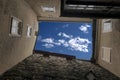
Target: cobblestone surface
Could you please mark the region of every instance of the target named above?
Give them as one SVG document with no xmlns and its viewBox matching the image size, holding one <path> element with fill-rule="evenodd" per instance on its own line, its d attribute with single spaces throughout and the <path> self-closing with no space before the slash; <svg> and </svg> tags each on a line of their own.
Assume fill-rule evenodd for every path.
<svg viewBox="0 0 120 80">
<path fill-rule="evenodd" d="M 91 62 L 76 60 L 69 60 L 69 61 L 64 58 L 57 57 L 53 56 L 47 57 L 43 57 L 43 56 L 39 54 L 35 54 L 31 56 L 26 59 L 25 60 L 14 67 L 6 72 L 2 75 L 1 74 L 0 80 L 86 80 L 85 77 L 85 75 L 90 71 L 94 71 L 92 72 L 96 75 L 97 79 L 95 80 L 120 80 L 120 78 L 117 77 L 111 73 L 97 65 L 91 63 Z"/>
</svg>

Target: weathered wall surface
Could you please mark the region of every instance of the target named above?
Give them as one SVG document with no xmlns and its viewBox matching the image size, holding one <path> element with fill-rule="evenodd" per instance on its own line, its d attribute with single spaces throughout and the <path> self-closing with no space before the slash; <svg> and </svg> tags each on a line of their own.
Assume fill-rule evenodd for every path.
<svg viewBox="0 0 120 80">
<path fill-rule="evenodd" d="M 42 54 L 44 53 L 37 54 L 39 53 L 35 54 L 33 54 L 33 55 L 27 58 L 23 61 L 18 64 L 6 72 L 2 75 L 0 76 L 0 80 L 88 80 L 86 79 L 85 79 L 86 73 L 87 75 L 89 71 L 93 71 L 93 72 L 97 77 L 97 79 L 95 80 L 120 80 L 120 78 L 117 77 L 106 70 L 97 65 L 93 64 L 90 62 L 78 60 L 75 59 L 71 60 L 66 60 L 66 58 L 55 56 L 44 57 Z"/>
<path fill-rule="evenodd" d="M 43 17 L 39 17 L 38 15 L 38 20 L 40 21 L 44 20 L 43 21 L 45 20 L 50 21 L 62 21 L 75 22 L 92 22 L 93 20 L 89 18 L 81 18 L 71 17 L 73 18 L 67 17 L 61 17 L 55 18 L 53 17 L 49 18 L 45 17 L 47 18 Z"/>
<path fill-rule="evenodd" d="M 2 73 L 10 68 L 15 65 L 22 60 L 31 55 L 33 50 L 36 38 L 35 33 L 36 30 L 37 32 L 38 25 L 37 18 L 36 14 L 35 14 L 27 3 L 23 0 L 0 0 L 0 74 L 2 74 Z M 21 20 L 22 20 L 23 24 L 22 35 L 21 37 L 14 37 L 9 35 L 10 33 L 10 21 L 11 16 L 14 16 Z M 33 28 L 32 33 L 32 35 L 29 39 L 26 34 L 27 34 L 27 26 L 28 24 L 32 26 Z"/>
<path fill-rule="evenodd" d="M 25 0 L 31 7 L 36 13 L 38 16 L 43 17 L 59 17 L 60 16 L 60 12 L 61 8 L 60 10 L 61 6 L 61 0 Z M 42 8 L 43 7 L 55 7 L 55 12 L 44 11 Z"/>
<path fill-rule="evenodd" d="M 118 19 L 112 19 L 112 32 L 104 33 L 102 33 L 102 25 L 98 26 L 101 28 L 101 32 L 99 34 L 99 39 L 98 39 L 100 43 L 99 49 L 99 53 L 98 62 L 101 66 L 107 69 L 113 73 L 120 77 L 120 20 Z M 112 48 L 111 53 L 111 63 L 106 62 L 103 60 L 102 59 L 101 55 L 102 57 L 102 47 L 108 47 Z"/>
</svg>

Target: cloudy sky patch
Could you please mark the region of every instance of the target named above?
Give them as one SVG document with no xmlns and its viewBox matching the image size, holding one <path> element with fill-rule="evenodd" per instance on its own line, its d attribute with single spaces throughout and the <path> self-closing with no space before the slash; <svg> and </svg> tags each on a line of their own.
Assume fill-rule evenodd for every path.
<svg viewBox="0 0 120 80">
<path fill-rule="evenodd" d="M 88 33 L 88 28 L 92 27 L 91 26 L 86 24 L 87 25 L 81 25 L 79 28 L 79 30 L 85 33 Z"/>
<path fill-rule="evenodd" d="M 47 39 L 42 39 L 41 42 L 50 43 L 54 43 L 54 39 L 52 38 L 45 38 Z"/>
<path fill-rule="evenodd" d="M 59 31 L 58 36 L 66 38 L 72 38 L 74 36 L 70 35 L 65 34 L 67 33 L 60 32 Z"/>
<path fill-rule="evenodd" d="M 69 24 L 66 24 L 61 27 L 65 28 L 69 27 Z"/>
<path fill-rule="evenodd" d="M 73 51 L 78 51 L 87 53 L 89 51 L 88 48 L 89 44 L 91 44 L 91 40 L 90 42 L 88 39 L 77 37 L 73 38 L 69 38 L 69 40 L 61 39 L 54 41 L 54 39 L 52 38 L 47 38 L 40 41 L 45 43 L 44 46 L 44 47 L 49 48 L 51 48 L 55 46 L 61 46 L 62 44 L 63 47 L 67 47 L 68 50 L 69 48 Z M 64 32 L 64 34 L 65 34 L 65 33 Z"/>
<path fill-rule="evenodd" d="M 70 46 L 72 50 L 74 50 L 87 53 L 89 50 L 88 51 L 88 46 L 91 42 L 87 39 L 79 38 L 81 37 L 78 37 L 74 38 L 70 40 L 69 41 L 69 46 Z"/>
<path fill-rule="evenodd" d="M 47 48 L 53 48 L 55 46 L 52 44 L 45 43 L 44 45 L 41 45 Z"/>
<path fill-rule="evenodd" d="M 62 54 L 70 55 L 74 56 L 79 59 L 90 60 L 92 55 L 92 23 L 78 22 L 56 22 L 42 21 L 39 23 L 40 29 L 39 27 L 40 31 L 38 32 L 38 36 L 37 41 L 35 46 L 35 50 L 45 51 L 57 53 Z"/>
</svg>

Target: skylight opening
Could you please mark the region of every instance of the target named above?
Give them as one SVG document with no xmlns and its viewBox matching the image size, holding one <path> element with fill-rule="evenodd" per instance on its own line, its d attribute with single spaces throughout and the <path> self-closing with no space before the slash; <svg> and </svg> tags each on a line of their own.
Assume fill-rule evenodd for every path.
<svg viewBox="0 0 120 80">
<path fill-rule="evenodd" d="M 45 51 L 54 53 L 63 54 L 67 55 L 74 56 L 78 59 L 85 60 L 91 60 L 92 56 L 92 49 L 93 51 L 92 46 L 92 23 L 90 22 L 62 22 L 46 21 L 41 21 L 39 24 L 39 31 L 37 41 L 35 46 L 35 50 L 38 51 Z"/>
</svg>

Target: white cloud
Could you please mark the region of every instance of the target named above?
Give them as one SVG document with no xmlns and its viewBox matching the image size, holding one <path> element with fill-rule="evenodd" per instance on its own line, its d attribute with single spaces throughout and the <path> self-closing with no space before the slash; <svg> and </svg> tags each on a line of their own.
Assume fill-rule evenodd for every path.
<svg viewBox="0 0 120 80">
<path fill-rule="evenodd" d="M 63 40 L 58 40 L 59 43 L 64 44 L 65 42 L 65 40 L 61 39 Z"/>
<path fill-rule="evenodd" d="M 80 30 L 86 33 L 88 33 L 88 28 L 87 27 L 82 25 L 83 26 L 79 27 Z"/>
<path fill-rule="evenodd" d="M 65 28 L 69 27 L 69 24 L 66 24 L 61 27 Z"/>
<path fill-rule="evenodd" d="M 72 38 L 72 36 L 70 35 L 66 35 L 68 34 L 63 33 L 63 37 L 68 38 Z"/>
<path fill-rule="evenodd" d="M 68 47 L 69 46 L 68 42 L 62 39 L 63 40 L 59 40 L 57 41 L 65 47 Z"/>
<path fill-rule="evenodd" d="M 52 48 L 56 46 L 62 46 L 67 48 L 68 49 L 73 50 L 71 51 L 76 51 L 85 52 L 85 53 L 89 52 L 88 48 L 89 44 L 92 44 L 90 43 L 92 42 L 87 39 L 79 37 L 73 37 L 75 38 L 71 37 L 67 40 L 63 39 L 55 40 L 52 38 L 47 38 L 42 40 L 40 40 L 46 44 L 42 45 L 47 48 Z M 63 33 L 59 33 L 58 35 L 63 37 Z"/>
<path fill-rule="evenodd" d="M 86 25 L 82 25 L 78 28 L 85 33 L 88 33 L 88 28 L 92 27 L 91 26 L 87 24 Z"/>
<path fill-rule="evenodd" d="M 60 32 L 59 31 L 58 36 L 62 36 L 62 32 Z"/>
<path fill-rule="evenodd" d="M 68 42 L 66 42 L 62 45 L 64 45 L 64 47 L 69 47 L 69 46 Z"/>
<path fill-rule="evenodd" d="M 69 48 L 73 51 L 87 52 L 90 51 L 88 49 L 88 45 L 91 44 L 91 43 L 92 42 L 87 39 L 82 38 L 78 37 L 74 37 L 76 38 L 72 38 L 67 41 L 63 39 L 58 40 L 58 43 L 62 44 L 63 46 Z"/>
<path fill-rule="evenodd" d="M 88 27 L 92 27 L 90 25 L 86 24 L 85 26 Z"/>
<path fill-rule="evenodd" d="M 58 36 L 61 36 L 67 38 L 72 38 L 73 36 L 72 35 L 68 35 L 65 33 L 60 32 L 59 34 L 58 32 Z"/>
<path fill-rule="evenodd" d="M 57 46 L 60 46 L 62 44 L 58 42 L 54 42 L 53 44 Z"/>
<path fill-rule="evenodd" d="M 45 38 L 47 39 L 43 39 L 40 41 L 45 43 L 44 47 L 45 46 L 46 48 L 46 45 L 51 46 L 51 47 L 57 45 L 55 46 L 60 46 L 62 44 L 58 42 L 54 42 L 56 41 L 52 38 Z"/>
<path fill-rule="evenodd" d="M 68 42 L 71 49 L 77 51 L 88 52 L 88 46 L 91 42 L 87 39 L 81 38 L 79 37 L 75 37 L 77 38 L 70 39 L 69 42 Z"/>
<path fill-rule="evenodd" d="M 47 44 L 41 45 L 47 48 L 53 48 L 55 46 L 53 44 L 49 44 L 45 43 Z"/>
<path fill-rule="evenodd" d="M 40 41 L 43 41 L 41 42 L 50 43 L 54 43 L 54 39 L 52 38 L 47 38 Z"/>
</svg>

